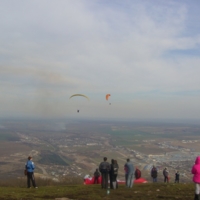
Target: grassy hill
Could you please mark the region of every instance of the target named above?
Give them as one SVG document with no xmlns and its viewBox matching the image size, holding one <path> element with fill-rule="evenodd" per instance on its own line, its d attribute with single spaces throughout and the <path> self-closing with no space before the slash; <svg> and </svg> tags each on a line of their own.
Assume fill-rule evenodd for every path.
<svg viewBox="0 0 200 200">
<path fill-rule="evenodd" d="M 119 200 L 127 200 L 131 199 L 138 200 L 154 200 L 158 199 L 177 200 L 177 199 L 184 200 L 189 200 L 194 198 L 194 184 L 190 183 L 184 184 L 182 183 L 178 184 L 150 183 L 145 184 L 135 184 L 132 189 L 127 188 L 123 185 L 119 185 L 119 188 L 116 190 L 111 190 L 109 195 L 106 190 L 100 188 L 100 185 L 86 185 L 80 184 L 66 185 L 44 186 L 37 186 L 40 188 L 36 189 L 32 188 L 30 189 L 20 186 L 17 187 L 13 186 L 12 187 L 8 186 L 0 186 L 0 200 L 43 200 L 47 199 L 50 200 L 54 200 L 57 198 L 66 198 L 76 200 L 100 200 L 104 199 Z"/>
</svg>

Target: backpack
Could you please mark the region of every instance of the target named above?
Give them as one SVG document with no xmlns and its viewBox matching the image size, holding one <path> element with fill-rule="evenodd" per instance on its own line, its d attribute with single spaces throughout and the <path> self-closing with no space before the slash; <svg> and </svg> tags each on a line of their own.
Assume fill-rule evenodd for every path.
<svg viewBox="0 0 200 200">
<path fill-rule="evenodd" d="M 24 169 L 24 175 L 27 176 L 27 171 L 28 170 Z"/>
</svg>

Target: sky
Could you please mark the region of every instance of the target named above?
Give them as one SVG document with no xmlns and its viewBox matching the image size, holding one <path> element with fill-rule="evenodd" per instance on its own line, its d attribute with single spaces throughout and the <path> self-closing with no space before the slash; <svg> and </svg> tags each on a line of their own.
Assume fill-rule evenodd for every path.
<svg viewBox="0 0 200 200">
<path fill-rule="evenodd" d="M 200 23 L 199 1 L 173 0 L 166 1 L 162 0 L 92 0 L 41 0 L 20 0 L 16 1 L 8 0 L 0 0 L 0 118 L 47 118 L 117 119 L 121 120 L 128 119 L 193 119 L 200 120 Z M 89 101 L 83 97 L 69 97 L 74 94 L 83 94 L 89 97 Z M 111 94 L 109 100 L 104 99 L 106 94 Z M 76 113 L 78 108 L 80 112 Z"/>
</svg>

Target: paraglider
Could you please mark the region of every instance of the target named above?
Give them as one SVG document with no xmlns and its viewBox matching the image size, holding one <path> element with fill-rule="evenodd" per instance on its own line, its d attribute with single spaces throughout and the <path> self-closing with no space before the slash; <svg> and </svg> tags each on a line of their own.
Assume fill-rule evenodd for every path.
<svg viewBox="0 0 200 200">
<path fill-rule="evenodd" d="M 85 96 L 87 95 L 79 94 L 75 94 L 71 96 L 70 97 L 69 99 L 73 98 L 71 97 L 80 96 L 84 97 L 89 100 L 89 97 Z"/>
<path fill-rule="evenodd" d="M 111 95 L 110 94 L 106 94 L 106 96 L 105 97 L 107 101 L 108 101 Z M 111 105 L 111 103 L 108 104 Z"/>
<path fill-rule="evenodd" d="M 89 97 L 85 96 L 87 95 L 81 94 L 74 94 L 72 95 L 71 95 L 69 99 L 76 97 L 83 97 L 87 99 L 89 102 Z M 81 112 L 80 111 L 80 109 L 77 109 L 77 113 Z M 79 106 L 80 106 L 80 105 L 79 104 Z"/>
</svg>

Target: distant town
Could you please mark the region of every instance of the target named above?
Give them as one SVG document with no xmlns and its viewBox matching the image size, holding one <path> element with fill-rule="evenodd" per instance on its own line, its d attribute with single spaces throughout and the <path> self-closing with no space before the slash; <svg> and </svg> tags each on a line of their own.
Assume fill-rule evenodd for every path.
<svg viewBox="0 0 200 200">
<path fill-rule="evenodd" d="M 142 176 L 151 182 L 150 171 L 154 164 L 159 170 L 159 181 L 163 181 L 162 171 L 164 167 L 168 167 L 170 174 L 171 181 L 173 181 L 175 172 L 179 171 L 181 176 L 180 179 L 183 182 L 191 182 L 191 176 L 190 170 L 195 160 L 196 156 L 200 155 L 200 149 L 199 144 L 200 138 L 197 132 L 200 132 L 200 127 L 185 126 L 165 124 L 149 126 L 131 123 L 103 122 L 91 122 L 83 121 L 74 123 L 67 123 L 60 131 L 57 127 L 59 123 L 52 124 L 52 130 L 50 125 L 45 123 L 31 122 L 25 127 L 17 122 L 13 123 L 2 123 L 0 131 L 1 154 L 0 159 L 0 178 L 19 177 L 23 176 L 22 170 L 28 156 L 31 155 L 36 167 L 35 174 L 41 178 L 49 178 L 55 181 L 59 181 L 70 176 L 84 178 L 85 175 L 93 176 L 94 171 L 98 167 L 104 156 L 107 156 L 109 163 L 112 158 L 117 160 L 120 166 L 118 179 L 124 179 L 124 165 L 127 158 L 130 158 L 134 165 L 142 171 Z"/>
</svg>

